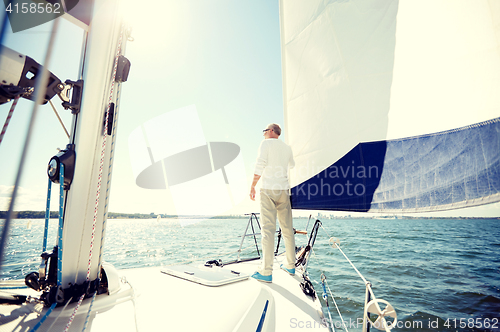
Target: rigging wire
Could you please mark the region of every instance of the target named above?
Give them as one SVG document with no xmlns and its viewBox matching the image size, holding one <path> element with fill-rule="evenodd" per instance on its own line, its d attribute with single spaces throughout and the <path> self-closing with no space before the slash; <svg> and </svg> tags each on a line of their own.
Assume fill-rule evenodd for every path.
<svg viewBox="0 0 500 332">
<path fill-rule="evenodd" d="M 359 271 L 341 249 L 339 245 L 336 243 L 334 243 L 335 246 L 343 255 L 353 268 L 364 282 L 366 284 L 364 285 L 370 284 Z M 330 236 L 322 224 L 321 226 L 322 228 L 325 232 L 329 238 L 331 238 Z"/>
<path fill-rule="evenodd" d="M 29 332 L 36 332 L 45 321 L 51 313 L 56 306 L 57 304 L 56 302 L 51 305 L 51 306 L 44 316 L 42 318 Z M 47 331 L 52 331 L 52 328 L 62 313 L 66 308 L 70 302 L 71 302 L 72 298 L 70 298 L 54 320 L 53 320 L 52 324 L 48 327 Z"/>
<path fill-rule="evenodd" d="M 342 326 L 345 331 L 349 332 L 347 328 L 348 325 L 345 322 L 338 306 L 328 284 L 326 280 L 326 277 L 323 270 L 321 270 L 322 274 L 322 278 L 321 279 L 323 287 L 323 291 L 325 292 L 325 284 L 329 291 L 331 297 L 335 305 L 338 314 L 342 322 Z M 334 332 L 334 324 L 330 314 L 330 308 L 329 307 L 327 298 L 326 297 L 325 301 L 327 305 L 329 315 L 330 315 L 330 323 L 333 330 Z M 315 258 L 317 258 L 317 257 L 313 248 L 311 250 Z M 323 276 L 325 276 L 324 278 L 323 280 Z"/>
<path fill-rule="evenodd" d="M 348 332 L 347 325 L 344 320 L 341 313 L 339 308 L 337 304 L 330 288 L 327 281 L 325 280 L 326 287 L 327 287 L 331 297 L 335 305 L 337 311 L 342 322 L 342 327 Z"/>
<path fill-rule="evenodd" d="M 327 288 L 336 308 L 338 314 L 340 318 L 342 323 L 342 327 L 345 331 L 349 332 L 347 328 L 347 325 L 342 315 L 335 299 L 326 279 L 326 277 L 323 272 L 321 278 L 323 288 L 325 301 L 327 305 L 330 318 L 330 323 L 332 327 L 333 331 L 334 330 L 333 326 L 334 326 L 332 318 L 331 318 L 329 306 L 326 292 L 325 287 Z"/>
<path fill-rule="evenodd" d="M 323 274 L 322 272 L 321 277 L 323 292 L 323 296 L 322 296 L 326 304 L 328 312 L 330 324 L 332 328 L 333 332 L 335 332 L 335 330 L 333 322 L 328 301 L 328 296 L 326 292 L 325 284 L 326 280 L 326 277 L 324 273 Z"/>
<path fill-rule="evenodd" d="M 49 102 L 56 116 L 60 123 L 68 138 L 69 140 L 70 136 L 63 122 L 58 113 L 51 100 L 49 100 Z"/>
<path fill-rule="evenodd" d="M 72 296 L 66 303 L 63 308 L 62 308 L 57 316 L 47 330 L 48 331 L 52 331 L 52 328 L 53 326 L 59 318 L 73 298 Z M 31 331 L 29 332 L 33 332 L 35 331 Z"/>
<path fill-rule="evenodd" d="M 333 249 L 337 248 L 342 254 L 363 281 L 365 284 L 366 288 L 370 293 L 373 299 L 375 299 L 375 296 L 371 288 L 371 283 L 367 281 L 364 277 L 354 265 L 350 259 L 346 255 L 335 241 L 331 242 L 332 238 L 321 223 L 320 224 L 321 227 L 330 240 L 330 245 Z M 321 279 L 323 287 L 323 291 L 325 292 L 325 284 L 328 289 L 330 295 L 335 305 L 338 314 L 342 322 L 342 328 L 348 332 L 347 325 L 344 320 L 330 288 L 322 270 L 322 275 Z M 325 300 L 328 309 L 329 315 L 330 315 L 330 311 L 327 298 Z M 312 248 L 311 250 L 314 256 L 317 257 L 314 250 Z M 330 316 L 330 322 L 333 330 L 333 322 Z"/>
</svg>

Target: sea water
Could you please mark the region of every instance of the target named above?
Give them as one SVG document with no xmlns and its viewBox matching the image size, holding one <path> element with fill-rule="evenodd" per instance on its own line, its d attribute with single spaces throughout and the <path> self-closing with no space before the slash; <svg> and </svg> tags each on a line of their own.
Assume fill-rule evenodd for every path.
<svg viewBox="0 0 500 332">
<path fill-rule="evenodd" d="M 375 296 L 388 302 L 395 308 L 399 322 L 393 331 L 500 331 L 500 219 L 328 219 L 322 221 L 308 268 L 309 274 L 319 298 L 323 294 L 320 277 L 323 272 L 349 331 L 361 331 L 359 321 L 363 316 L 363 304 L 365 296 L 364 282 L 339 250 L 330 246 L 329 237 L 337 238 L 343 251 L 358 270 L 372 285 Z M 183 220 L 182 224 L 176 219 L 155 219 L 109 219 L 107 225 L 104 259 L 119 269 L 176 264 L 220 259 L 225 262 L 235 259 L 248 219 Z M 28 230 L 28 219 L 14 220 L 0 279 L 18 279 L 37 269 L 41 250 L 44 220 L 33 220 Z M 243 257 L 254 257 L 257 253 L 254 239 L 248 236 L 243 243 Z M 342 321 L 328 293 L 331 318 L 336 330 L 341 330 Z M 55 243 L 57 220 L 51 220 L 48 243 Z M 308 236 L 296 234 L 296 245 L 307 245 Z M 305 229 L 308 219 L 295 219 L 295 229 Z M 302 329 L 298 321 L 289 323 L 298 330 L 308 330 L 306 326 Z M 321 300 L 324 307 L 325 317 L 329 318 L 325 302 Z M 314 220 L 307 226 L 310 232 Z"/>
</svg>

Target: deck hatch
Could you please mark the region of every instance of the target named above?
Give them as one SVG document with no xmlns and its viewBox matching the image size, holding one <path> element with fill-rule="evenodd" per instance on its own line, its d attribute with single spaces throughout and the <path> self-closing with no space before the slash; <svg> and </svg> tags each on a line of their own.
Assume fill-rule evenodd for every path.
<svg viewBox="0 0 500 332">
<path fill-rule="evenodd" d="M 191 265 L 175 265 L 162 268 L 160 272 L 173 276 L 203 285 L 210 286 L 220 286 L 239 281 L 245 280 L 250 276 L 247 274 L 231 270 L 227 270 L 219 267 L 210 267 Z"/>
</svg>

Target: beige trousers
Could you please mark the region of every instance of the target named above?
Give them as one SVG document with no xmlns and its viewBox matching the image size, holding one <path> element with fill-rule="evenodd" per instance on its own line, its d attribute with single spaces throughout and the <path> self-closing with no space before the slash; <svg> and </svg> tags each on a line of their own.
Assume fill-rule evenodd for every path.
<svg viewBox="0 0 500 332">
<path fill-rule="evenodd" d="M 266 276 L 272 274 L 274 257 L 274 240 L 276 229 L 276 216 L 282 231 L 282 236 L 284 240 L 286 253 L 286 259 L 283 264 L 287 269 L 295 268 L 295 245 L 292 214 L 289 194 L 289 190 L 282 190 L 260 189 L 262 247 L 263 254 L 262 265 L 258 272 Z"/>
</svg>

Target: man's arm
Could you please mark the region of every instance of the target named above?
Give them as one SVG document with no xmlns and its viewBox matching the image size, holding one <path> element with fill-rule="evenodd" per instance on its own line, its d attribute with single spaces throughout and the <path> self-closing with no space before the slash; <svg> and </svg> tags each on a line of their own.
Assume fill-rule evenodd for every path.
<svg viewBox="0 0 500 332">
<path fill-rule="evenodd" d="M 261 175 L 254 174 L 254 178 L 252 184 L 250 192 L 250 196 L 251 200 L 255 201 L 255 197 L 256 193 L 255 191 L 255 187 L 261 177 Z"/>
<path fill-rule="evenodd" d="M 261 177 L 262 174 L 267 164 L 267 157 L 268 153 L 267 146 L 263 141 L 259 147 L 257 161 L 254 172 L 254 177 L 251 188 L 250 192 L 250 196 L 251 200 L 255 201 L 255 197 L 256 193 L 255 191 L 255 187 Z"/>
</svg>

